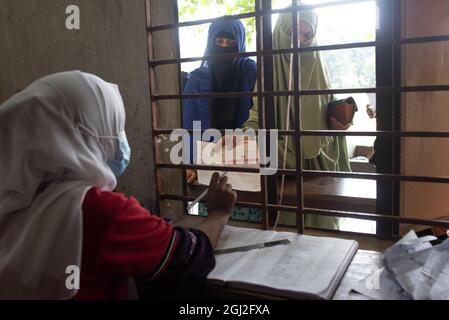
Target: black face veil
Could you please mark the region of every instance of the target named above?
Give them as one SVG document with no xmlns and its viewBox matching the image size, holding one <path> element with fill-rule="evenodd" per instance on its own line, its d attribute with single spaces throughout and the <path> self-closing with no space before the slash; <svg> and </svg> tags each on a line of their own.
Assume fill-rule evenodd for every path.
<svg viewBox="0 0 449 320">
<path fill-rule="evenodd" d="M 235 92 L 239 91 L 239 59 L 236 57 L 229 57 L 231 58 L 213 59 L 209 60 L 209 64 L 211 71 L 211 92 L 216 93 Z M 226 129 L 234 129 L 236 126 L 236 115 L 238 107 L 239 98 L 216 98 L 210 100 L 210 127 L 221 130 Z M 224 38 L 233 40 L 237 40 L 232 33 L 221 31 L 215 37 L 214 42 L 209 53 L 212 54 L 239 53 L 238 45 L 236 45 L 229 47 L 218 46 L 215 42 L 215 38 Z"/>
</svg>

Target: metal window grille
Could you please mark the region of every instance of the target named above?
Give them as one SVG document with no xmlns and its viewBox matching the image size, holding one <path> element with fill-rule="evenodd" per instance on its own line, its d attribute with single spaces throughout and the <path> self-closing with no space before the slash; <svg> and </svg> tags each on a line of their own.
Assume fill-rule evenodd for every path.
<svg viewBox="0 0 449 320">
<path fill-rule="evenodd" d="M 147 22 L 151 102 L 153 113 L 153 128 L 154 136 L 170 134 L 173 128 L 158 128 L 157 103 L 164 100 L 175 100 L 226 97 L 257 97 L 259 102 L 259 128 L 264 129 L 274 129 L 274 96 L 294 96 L 295 127 L 291 130 L 279 130 L 279 136 L 287 135 L 292 136 L 296 145 L 296 169 L 278 169 L 276 176 L 261 176 L 261 194 L 259 202 L 237 202 L 236 206 L 260 208 L 263 213 L 262 223 L 264 228 L 269 228 L 274 215 L 279 210 L 296 212 L 298 233 L 304 233 L 304 214 L 352 218 L 376 221 L 380 226 L 377 236 L 392 236 L 392 226 L 402 223 L 449 228 L 449 222 L 442 220 L 399 217 L 398 199 L 399 181 L 449 184 L 449 177 L 400 175 L 400 138 L 408 137 L 421 138 L 449 138 L 449 131 L 401 131 L 400 122 L 400 112 L 401 94 L 411 92 L 449 91 L 449 85 L 433 85 L 403 86 L 401 80 L 401 50 L 404 45 L 448 41 L 449 35 L 406 38 L 401 38 L 401 0 L 377 0 L 377 5 L 381 9 L 382 33 L 378 34 L 375 41 L 327 45 L 321 45 L 313 47 L 298 47 L 298 11 L 303 10 L 365 2 L 373 0 L 350 0 L 302 6 L 293 0 L 291 7 L 282 9 L 272 9 L 271 0 L 255 0 L 255 10 L 252 12 L 216 18 L 161 25 L 151 25 L 151 3 L 147 0 Z M 209 58 L 246 57 L 257 57 L 257 89 L 253 92 L 209 93 L 191 94 L 157 94 L 155 86 L 156 80 L 155 67 L 165 65 L 177 65 L 180 80 L 181 63 L 204 60 Z M 356 88 L 321 90 L 302 90 L 300 86 L 299 70 L 300 52 L 334 50 L 375 47 L 377 58 L 386 59 L 381 66 L 376 62 L 377 85 L 372 88 Z M 375 136 L 379 138 L 391 138 L 392 142 L 387 147 L 388 159 L 383 159 L 388 168 L 383 171 L 389 173 L 356 173 L 329 171 L 317 171 L 303 170 L 302 163 L 301 136 Z M 354 94 L 357 93 L 376 93 L 379 100 L 385 105 L 384 110 L 388 110 L 389 124 L 383 126 L 384 130 L 368 131 L 305 130 L 301 129 L 301 96 L 328 94 Z M 222 20 L 254 18 L 256 22 L 256 51 L 251 52 L 184 58 L 180 58 L 179 28 L 204 24 Z M 376 180 L 378 184 L 383 184 L 383 188 L 378 189 L 378 213 L 353 212 L 304 207 L 304 177 L 332 177 Z M 271 14 L 291 12 L 293 21 L 293 48 L 274 50 L 272 44 Z M 294 82 L 292 91 L 273 91 L 273 54 L 293 53 L 293 64 Z M 176 59 L 154 59 L 154 33 L 165 30 L 176 30 L 177 37 Z M 295 176 L 297 195 L 296 206 L 278 205 L 277 175 Z M 157 177 L 160 169 L 195 169 L 259 173 L 259 169 L 231 166 L 189 165 L 185 164 L 177 165 L 161 162 L 156 149 L 155 156 Z M 164 194 L 158 178 L 158 201 L 173 200 L 186 202 L 195 199 L 187 194 L 184 187 L 184 195 Z M 379 200 L 379 191 L 394 195 L 388 199 Z M 385 72 L 383 78 L 378 76 L 381 71 Z"/>
</svg>

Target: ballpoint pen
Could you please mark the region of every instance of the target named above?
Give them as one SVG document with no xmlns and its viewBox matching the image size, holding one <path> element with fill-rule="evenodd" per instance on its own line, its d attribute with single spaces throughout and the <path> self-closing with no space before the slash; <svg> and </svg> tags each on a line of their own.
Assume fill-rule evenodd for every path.
<svg viewBox="0 0 449 320">
<path fill-rule="evenodd" d="M 218 249 L 213 252 L 217 255 L 220 254 L 224 254 L 238 252 L 243 252 L 255 249 L 259 249 L 271 247 L 279 245 L 287 245 L 291 243 L 289 239 L 284 239 L 280 240 L 272 241 L 262 243 L 258 243 L 250 245 L 247 245 L 236 247 L 224 249 Z"/>
<path fill-rule="evenodd" d="M 199 195 L 193 202 L 188 205 L 187 210 L 188 211 L 189 211 L 199 202 L 204 198 L 205 198 L 208 193 L 209 188 L 207 188 L 204 192 Z M 224 171 L 219 177 L 219 181 L 221 181 L 228 172 L 229 171 Z"/>
</svg>

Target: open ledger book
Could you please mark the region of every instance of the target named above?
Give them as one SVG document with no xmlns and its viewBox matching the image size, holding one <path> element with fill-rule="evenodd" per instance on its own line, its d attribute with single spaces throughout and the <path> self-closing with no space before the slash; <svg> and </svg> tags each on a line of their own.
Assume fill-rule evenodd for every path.
<svg viewBox="0 0 449 320">
<path fill-rule="evenodd" d="M 217 249 L 232 248 L 252 244 L 283 239 L 289 239 L 291 243 L 287 245 L 281 245 L 242 252 L 238 252 L 216 255 L 216 266 L 208 277 L 209 281 L 219 285 L 226 285 L 233 288 L 245 290 L 293 299 L 305 298 L 326 299 L 331 299 L 358 248 L 357 241 L 323 237 L 317 237 L 287 232 L 268 231 L 226 226 Z"/>
</svg>

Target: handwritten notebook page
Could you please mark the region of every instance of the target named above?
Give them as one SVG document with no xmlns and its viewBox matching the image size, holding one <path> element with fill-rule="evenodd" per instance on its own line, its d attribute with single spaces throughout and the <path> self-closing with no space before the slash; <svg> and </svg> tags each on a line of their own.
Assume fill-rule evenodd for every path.
<svg viewBox="0 0 449 320">
<path fill-rule="evenodd" d="M 289 238 L 291 244 L 252 250 L 247 252 L 218 255 L 216 267 L 209 276 L 211 280 L 221 281 L 234 288 L 245 289 L 292 298 L 318 298 L 327 299 L 331 298 L 358 248 L 357 241 L 302 235 L 294 233 L 284 232 L 265 233 L 264 231 L 226 226 L 227 238 L 236 243 L 245 232 L 254 233 L 260 232 L 263 242 Z M 240 245 L 256 243 L 251 240 L 258 238 L 255 234 L 250 236 L 251 242 L 240 241 Z M 219 248 L 225 248 L 234 247 L 224 241 L 219 244 Z"/>
<path fill-rule="evenodd" d="M 266 242 L 271 240 L 276 233 L 275 231 L 267 231 L 226 226 L 216 249 L 233 248 L 248 244 L 253 244 Z M 213 281 L 216 283 L 220 283 L 224 284 L 227 278 L 244 264 L 252 255 L 256 253 L 256 250 L 252 250 L 248 252 L 237 252 L 226 254 L 221 254 L 216 256 L 216 266 L 213 271 L 209 274 L 208 279 Z"/>
</svg>

